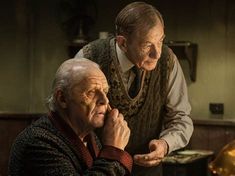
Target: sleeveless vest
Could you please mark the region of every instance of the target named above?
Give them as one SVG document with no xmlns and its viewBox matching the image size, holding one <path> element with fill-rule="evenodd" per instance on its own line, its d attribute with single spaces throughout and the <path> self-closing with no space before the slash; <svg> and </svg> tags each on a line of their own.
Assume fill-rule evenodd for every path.
<svg viewBox="0 0 235 176">
<path fill-rule="evenodd" d="M 115 46 L 115 38 L 109 38 L 107 39 L 101 39 L 94 41 L 83 47 L 84 57 L 89 59 L 99 64 L 107 79 L 109 84 L 110 88 L 108 95 L 109 100 L 111 106 L 118 109 L 123 114 L 125 119 L 128 123 L 131 133 L 130 139 L 126 149 L 130 154 L 148 153 L 149 149 L 148 145 L 150 140 L 158 138 L 161 131 L 162 125 L 162 119 L 165 113 L 165 109 L 164 105 L 166 100 L 167 95 L 166 93 L 169 76 L 170 73 L 173 68 L 173 59 L 170 57 L 172 52 L 167 46 L 163 45 L 161 58 L 158 61 L 156 68 L 153 70 L 145 73 L 144 80 L 142 80 L 142 85 L 141 89 L 139 93 L 136 97 L 132 99 L 128 94 L 124 86 L 122 79 L 122 75 L 119 63 L 117 58 Z"/>
</svg>

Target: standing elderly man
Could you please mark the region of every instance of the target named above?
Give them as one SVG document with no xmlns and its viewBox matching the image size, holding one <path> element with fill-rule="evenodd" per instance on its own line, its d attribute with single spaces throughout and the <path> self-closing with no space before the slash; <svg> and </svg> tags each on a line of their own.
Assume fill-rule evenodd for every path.
<svg viewBox="0 0 235 176">
<path fill-rule="evenodd" d="M 116 37 L 105 39 L 96 40 L 83 47 L 76 56 L 76 58 L 83 57 L 89 58 L 99 64 L 106 76 L 110 86 L 110 90 L 108 95 L 111 106 L 117 107 L 124 116 L 131 130 L 131 135 L 126 150 L 133 155 L 135 164 L 133 168 L 133 175 L 138 176 L 138 175 L 157 176 L 161 175 L 161 160 L 167 154 L 173 151 L 181 148 L 187 145 L 192 134 L 193 130 L 193 124 L 190 115 L 191 107 L 188 101 L 187 88 L 185 80 L 180 66 L 175 55 L 167 46 L 163 45 L 163 41 L 165 36 L 164 29 L 164 23 L 160 12 L 153 6 L 144 2 L 133 2 L 122 9 L 117 16 L 115 21 L 116 29 Z"/>
<path fill-rule="evenodd" d="M 47 116 L 41 118 L 23 131 L 17 138 L 12 147 L 9 165 L 9 175 L 14 176 L 23 176 L 32 175 L 37 176 L 50 175 L 54 176 L 71 175 L 92 175 L 113 176 L 130 175 L 132 164 L 132 158 L 124 149 L 127 144 L 130 135 L 130 131 L 121 113 L 116 109 L 111 110 L 107 113 L 108 106 L 109 101 L 106 95 L 109 89 L 107 81 L 103 73 L 95 63 L 87 59 L 71 59 L 64 62 L 59 68 L 56 74 L 51 95 L 48 101 L 48 106 L 50 111 Z M 104 132 L 102 140 L 103 146 L 93 131 L 95 129 L 103 126 Z"/>
</svg>

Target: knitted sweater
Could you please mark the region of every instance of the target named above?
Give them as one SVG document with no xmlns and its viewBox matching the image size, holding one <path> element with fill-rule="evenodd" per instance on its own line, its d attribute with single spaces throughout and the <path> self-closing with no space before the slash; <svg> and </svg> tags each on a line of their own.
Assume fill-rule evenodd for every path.
<svg viewBox="0 0 235 176">
<path fill-rule="evenodd" d="M 18 136 L 13 145 L 11 151 L 9 163 L 9 175 L 14 176 L 28 176 L 26 175 L 43 176 L 48 175 L 57 176 L 88 175 L 111 176 L 128 175 L 129 173 L 128 168 L 124 166 L 126 162 L 122 162 L 123 158 L 128 160 L 128 157 L 125 152 L 111 146 L 104 146 L 102 149 L 100 142 L 94 133 L 90 133 L 86 148 L 79 138 L 74 137 L 74 133 L 67 133 L 66 130 L 71 129 L 66 127 L 66 123 L 59 126 L 59 130 L 52 120 L 49 120 L 50 117 L 42 117 L 27 128 Z"/>
</svg>

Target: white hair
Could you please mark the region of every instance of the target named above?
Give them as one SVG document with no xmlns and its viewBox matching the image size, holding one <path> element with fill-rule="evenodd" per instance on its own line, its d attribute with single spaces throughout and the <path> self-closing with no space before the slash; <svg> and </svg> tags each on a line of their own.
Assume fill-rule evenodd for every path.
<svg viewBox="0 0 235 176">
<path fill-rule="evenodd" d="M 69 95 L 69 91 L 73 83 L 72 79 L 75 74 L 76 74 L 76 81 L 80 82 L 83 78 L 85 73 L 90 70 L 91 67 L 95 67 L 99 69 L 99 65 L 92 61 L 88 59 L 84 58 L 73 58 L 68 60 L 67 60 L 61 64 L 56 73 L 55 76 L 52 86 L 52 90 L 51 93 L 47 99 L 46 104 L 49 110 L 53 111 L 57 110 L 57 106 L 55 96 L 55 94 L 57 90 L 62 90 L 68 97 Z"/>
</svg>

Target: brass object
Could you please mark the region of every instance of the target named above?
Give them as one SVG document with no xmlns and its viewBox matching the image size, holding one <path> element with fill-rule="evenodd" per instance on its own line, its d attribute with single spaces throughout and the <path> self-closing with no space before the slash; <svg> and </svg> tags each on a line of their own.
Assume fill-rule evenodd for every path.
<svg viewBox="0 0 235 176">
<path fill-rule="evenodd" d="M 212 172 L 212 173 L 217 175 L 220 176 L 235 176 L 235 140 L 233 140 L 233 141 L 223 147 L 221 151 L 218 154 L 214 160 L 209 164 L 209 168 Z"/>
</svg>

